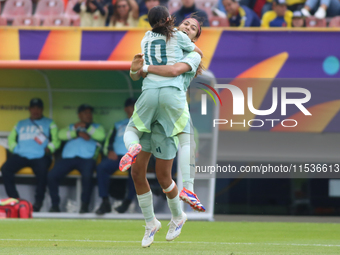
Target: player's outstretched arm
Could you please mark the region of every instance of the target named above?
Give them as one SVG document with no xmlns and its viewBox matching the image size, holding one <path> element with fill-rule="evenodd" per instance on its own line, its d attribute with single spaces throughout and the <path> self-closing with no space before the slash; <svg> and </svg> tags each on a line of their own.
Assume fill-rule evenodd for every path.
<svg viewBox="0 0 340 255">
<path fill-rule="evenodd" d="M 140 72 L 138 72 L 143 66 L 144 59 L 143 58 L 144 54 L 140 53 L 139 53 L 135 55 L 131 65 L 130 72 L 130 76 L 132 80 L 136 81 L 140 79 L 141 77 Z"/>
<path fill-rule="evenodd" d="M 203 53 L 196 45 L 194 51 L 200 54 L 201 58 L 203 58 Z"/>
<path fill-rule="evenodd" d="M 191 70 L 191 66 L 185 63 L 180 62 L 173 65 L 150 65 L 148 68 L 148 73 L 150 73 L 166 77 L 175 77 L 180 75 Z"/>
</svg>

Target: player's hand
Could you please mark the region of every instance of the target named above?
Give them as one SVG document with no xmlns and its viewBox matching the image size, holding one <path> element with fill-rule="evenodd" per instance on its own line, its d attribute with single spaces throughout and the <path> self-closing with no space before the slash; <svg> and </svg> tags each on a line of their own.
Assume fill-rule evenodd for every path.
<svg viewBox="0 0 340 255">
<path fill-rule="evenodd" d="M 144 59 L 143 58 L 144 54 L 140 53 L 139 53 L 135 55 L 131 65 L 131 71 L 136 71 L 140 70 L 143 66 Z"/>
<path fill-rule="evenodd" d="M 48 154 L 50 154 L 51 153 L 49 148 L 47 146 L 45 149 L 45 153 Z"/>
<path fill-rule="evenodd" d="M 138 72 L 138 76 L 139 75 L 144 78 L 149 74 L 142 71 L 144 70 L 140 69 Z"/>
<path fill-rule="evenodd" d="M 76 129 L 80 127 L 82 128 L 86 128 L 86 124 L 82 122 L 79 122 L 75 124 L 74 127 Z"/>
<path fill-rule="evenodd" d="M 108 156 L 107 157 L 112 160 L 118 160 L 118 158 L 117 154 L 113 151 L 109 151 Z"/>
<path fill-rule="evenodd" d="M 194 78 L 195 78 L 199 75 L 202 75 L 203 69 L 200 67 L 199 66 L 197 70 Z"/>
<path fill-rule="evenodd" d="M 85 132 L 78 132 L 78 136 L 83 138 L 83 139 L 87 141 L 90 140 L 90 136 Z"/>
</svg>

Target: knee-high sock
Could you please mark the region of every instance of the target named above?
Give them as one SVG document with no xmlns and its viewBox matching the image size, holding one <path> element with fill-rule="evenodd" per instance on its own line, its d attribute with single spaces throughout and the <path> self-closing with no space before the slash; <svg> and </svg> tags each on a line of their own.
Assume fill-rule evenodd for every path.
<svg viewBox="0 0 340 255">
<path fill-rule="evenodd" d="M 177 196 L 172 199 L 170 199 L 167 197 L 168 206 L 169 206 L 171 213 L 173 217 L 178 217 L 182 215 L 182 211 L 180 203 L 179 194 L 178 192 Z"/>
<path fill-rule="evenodd" d="M 146 222 L 148 222 L 152 221 L 155 217 L 153 205 L 152 193 L 151 190 L 150 191 L 146 193 L 141 195 L 137 195 L 138 202 L 144 216 Z"/>
<path fill-rule="evenodd" d="M 132 145 L 137 144 L 141 141 L 139 140 L 143 133 L 144 132 L 141 132 L 135 128 L 131 127 L 127 127 L 125 131 L 123 139 L 124 139 L 125 146 L 129 151 L 129 149 Z"/>
<path fill-rule="evenodd" d="M 179 162 L 182 175 L 183 185 L 185 188 L 193 192 L 194 192 L 194 187 L 193 189 L 194 184 L 195 164 L 195 146 L 196 148 L 195 142 L 192 135 L 191 135 L 187 133 L 183 133 L 178 135 L 179 142 L 181 146 L 181 152 L 179 156 Z"/>
</svg>

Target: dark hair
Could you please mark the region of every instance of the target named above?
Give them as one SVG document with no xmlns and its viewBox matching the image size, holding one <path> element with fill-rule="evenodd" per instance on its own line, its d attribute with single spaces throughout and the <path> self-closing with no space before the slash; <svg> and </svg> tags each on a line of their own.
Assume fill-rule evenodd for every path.
<svg viewBox="0 0 340 255">
<path fill-rule="evenodd" d="M 134 106 L 135 102 L 136 104 L 136 99 L 134 98 L 127 98 L 124 104 L 124 107 L 133 106 Z"/>
<path fill-rule="evenodd" d="M 161 34 L 165 36 L 166 36 L 166 41 L 167 41 L 173 36 L 174 30 L 174 19 L 172 18 L 171 17 L 169 12 L 167 8 L 163 6 L 154 6 L 148 13 L 148 19 L 150 24 L 152 28 L 152 32 Z"/>
</svg>

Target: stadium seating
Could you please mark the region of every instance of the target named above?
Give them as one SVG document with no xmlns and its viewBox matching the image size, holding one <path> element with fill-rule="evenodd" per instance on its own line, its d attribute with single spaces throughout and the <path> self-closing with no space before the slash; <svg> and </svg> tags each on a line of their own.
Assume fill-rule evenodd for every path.
<svg viewBox="0 0 340 255">
<path fill-rule="evenodd" d="M 64 12 L 64 4 L 63 0 L 40 0 L 37 5 L 36 11 L 34 15 L 37 18 L 41 20 L 43 20 L 46 18 L 62 16 Z"/>
<path fill-rule="evenodd" d="M 306 27 L 326 27 L 327 25 L 326 19 L 318 19 L 314 17 L 307 17 L 306 20 Z"/>
<path fill-rule="evenodd" d="M 32 1 L 30 0 L 7 0 L 4 7 L 3 12 L 1 16 L 3 18 L 11 21 L 15 19 L 13 18 L 20 17 L 30 17 L 32 14 Z"/>
<path fill-rule="evenodd" d="M 76 0 L 69 0 L 67 5 L 66 8 L 64 16 L 69 19 L 70 19 L 72 25 L 75 26 L 79 26 L 80 24 L 80 19 L 79 15 L 75 12 L 73 10 L 74 5 L 79 1 Z"/>
<path fill-rule="evenodd" d="M 332 18 L 329 23 L 329 27 L 340 27 L 340 16 L 339 16 Z"/>
<path fill-rule="evenodd" d="M 45 18 L 42 25 L 45 26 L 70 26 L 71 23 L 70 19 L 64 16 L 54 16 L 56 17 L 51 17 Z"/>
<path fill-rule="evenodd" d="M 209 20 L 210 26 L 213 27 L 229 27 L 229 22 L 227 18 L 219 17 L 211 17 Z"/>
<path fill-rule="evenodd" d="M 39 24 L 39 20 L 33 17 L 15 17 L 13 21 L 12 26 L 38 26 Z"/>
<path fill-rule="evenodd" d="M 6 26 L 7 24 L 7 20 L 1 17 L 0 18 L 0 26 Z"/>
</svg>

